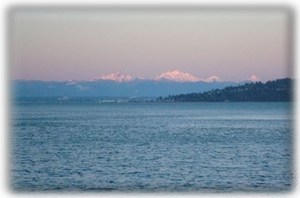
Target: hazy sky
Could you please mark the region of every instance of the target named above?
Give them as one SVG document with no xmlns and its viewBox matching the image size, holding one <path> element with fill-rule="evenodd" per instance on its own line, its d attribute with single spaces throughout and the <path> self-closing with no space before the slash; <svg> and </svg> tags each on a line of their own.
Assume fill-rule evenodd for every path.
<svg viewBox="0 0 300 198">
<path fill-rule="evenodd" d="M 10 11 L 10 29 L 11 71 L 12 79 L 57 80 L 89 80 L 101 75 L 116 72 L 147 78 L 153 78 L 163 72 L 175 69 L 191 73 L 200 78 L 206 78 L 213 75 L 218 75 L 221 79 L 237 81 L 244 80 L 254 74 L 265 80 L 287 77 L 290 66 L 289 26 L 291 14 L 285 9 L 198 9 L 178 8 L 174 9 L 126 8 L 92 8 L 80 9 L 62 8 L 58 9 L 44 8 L 15 8 Z"/>
</svg>

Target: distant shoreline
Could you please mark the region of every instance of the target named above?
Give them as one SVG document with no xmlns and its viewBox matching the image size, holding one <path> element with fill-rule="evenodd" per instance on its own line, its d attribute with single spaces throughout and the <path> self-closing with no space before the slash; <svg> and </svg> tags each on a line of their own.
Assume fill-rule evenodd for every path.
<svg viewBox="0 0 300 198">
<path fill-rule="evenodd" d="M 264 82 L 250 82 L 242 84 L 206 83 L 180 83 L 160 82 L 159 84 L 142 82 L 130 84 L 103 82 L 99 82 L 84 84 L 71 85 L 63 83 L 38 83 L 34 82 L 18 83 L 14 85 L 11 94 L 11 98 L 19 100 L 30 100 L 35 101 L 44 100 L 52 102 L 57 101 L 61 103 L 73 101 L 86 101 L 100 103 L 104 103 L 143 102 L 241 102 L 245 101 L 268 102 L 277 102 L 292 101 L 292 96 L 293 80 L 288 78 Z"/>
<path fill-rule="evenodd" d="M 289 78 L 279 79 L 273 81 L 269 81 L 265 83 L 259 82 L 251 83 L 247 83 L 243 85 L 235 86 L 229 86 L 222 89 L 213 89 L 213 90 L 200 93 L 193 93 L 185 94 L 171 95 L 167 97 L 160 97 L 157 99 L 161 101 L 182 102 L 244 102 L 248 101 L 259 102 L 288 102 L 293 100 L 293 80 Z"/>
<path fill-rule="evenodd" d="M 99 97 L 70 97 L 67 99 L 60 99 L 63 97 L 23 97 L 21 98 L 16 98 L 12 100 L 12 104 L 59 104 L 63 105 L 74 104 L 85 104 L 112 105 L 117 104 L 115 105 L 124 104 L 170 104 L 197 103 L 292 103 L 293 101 L 294 100 L 288 101 L 168 101 L 153 99 L 143 99 L 127 100 L 123 98 L 120 101 L 120 98 L 116 99 L 113 98 L 109 99 L 104 99 L 104 100 Z"/>
</svg>

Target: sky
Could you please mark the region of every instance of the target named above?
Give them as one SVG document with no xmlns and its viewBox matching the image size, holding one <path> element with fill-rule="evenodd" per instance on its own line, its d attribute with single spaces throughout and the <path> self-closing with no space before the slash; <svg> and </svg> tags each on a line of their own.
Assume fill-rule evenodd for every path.
<svg viewBox="0 0 300 198">
<path fill-rule="evenodd" d="M 271 80 L 290 76 L 291 66 L 291 14 L 287 8 L 267 8 L 263 9 L 245 8 L 233 8 L 169 7 L 140 7 L 100 7 L 74 8 L 62 7 L 58 8 L 44 7 L 15 7 L 10 10 L 9 17 L 9 48 L 11 79 L 56 81 L 73 80 L 91 80 L 102 75 L 118 72 L 138 77 L 151 79 L 166 71 L 177 70 L 190 73 L 199 78 L 206 78 L 215 75 L 226 81 L 242 81 L 254 75 L 263 80 Z"/>
</svg>

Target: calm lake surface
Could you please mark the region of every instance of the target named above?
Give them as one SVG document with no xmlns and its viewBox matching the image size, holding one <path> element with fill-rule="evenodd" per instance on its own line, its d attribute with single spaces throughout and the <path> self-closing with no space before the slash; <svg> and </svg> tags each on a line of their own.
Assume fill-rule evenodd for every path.
<svg viewBox="0 0 300 198">
<path fill-rule="evenodd" d="M 157 103 L 146 103 L 80 104 L 17 104 L 12 107 L 11 138 L 11 185 L 14 190 L 27 191 L 132 191 L 153 192 L 162 191 L 166 192 L 181 191 L 217 192 L 246 191 L 266 191 L 270 192 L 291 190 L 293 183 L 293 147 L 293 123 L 290 103 Z"/>
</svg>

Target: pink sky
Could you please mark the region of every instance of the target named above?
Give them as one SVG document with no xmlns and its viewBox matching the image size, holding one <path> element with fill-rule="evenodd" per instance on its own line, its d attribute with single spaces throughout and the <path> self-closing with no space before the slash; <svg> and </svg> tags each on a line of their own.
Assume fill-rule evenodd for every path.
<svg viewBox="0 0 300 198">
<path fill-rule="evenodd" d="M 77 9 L 25 8 L 16 8 L 11 11 L 10 25 L 11 65 L 11 73 L 12 79 L 42 80 L 89 80 L 105 74 L 119 72 L 145 78 L 154 78 L 165 71 L 178 70 L 190 73 L 200 78 L 206 78 L 215 75 L 224 80 L 238 81 L 247 79 L 254 75 L 263 80 L 288 77 L 291 66 L 289 60 L 290 49 L 288 37 L 290 33 L 289 22 L 292 13 L 285 9 L 225 9 L 196 9 L 178 8 L 174 10 L 167 8 L 154 9 L 122 8 Z"/>
</svg>

